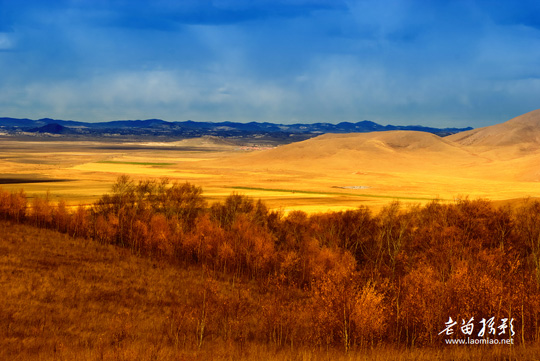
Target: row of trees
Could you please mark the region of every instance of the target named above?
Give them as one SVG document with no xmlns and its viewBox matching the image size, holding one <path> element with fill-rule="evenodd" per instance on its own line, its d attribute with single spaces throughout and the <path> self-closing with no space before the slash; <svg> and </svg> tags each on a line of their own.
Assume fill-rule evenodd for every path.
<svg viewBox="0 0 540 361">
<path fill-rule="evenodd" d="M 128 248 L 138 254 L 166 258 L 187 265 L 200 265 L 216 273 L 230 275 L 239 280 L 254 281 L 273 291 L 269 303 L 263 309 L 261 322 L 267 322 L 266 342 L 327 345 L 349 348 L 382 342 L 398 344 L 442 344 L 445 338 L 462 336 L 459 326 L 473 318 L 477 326 L 481 319 L 511 320 L 516 339 L 522 342 L 538 340 L 540 329 L 540 203 L 531 201 L 516 209 L 494 207 L 489 201 L 463 199 L 451 204 L 434 201 L 426 205 L 403 209 L 399 203 L 391 203 L 376 215 L 364 207 L 353 210 L 309 215 L 298 210 L 285 215 L 268 209 L 264 203 L 233 192 L 225 201 L 208 205 L 199 187 L 186 183 L 170 183 L 167 179 L 136 181 L 121 175 L 109 193 L 90 207 L 68 208 L 64 202 L 52 203 L 49 197 L 27 199 L 24 192 L 0 191 L 0 218 L 51 228 L 79 237 L 87 237 Z M 450 317 L 458 322 L 454 333 L 450 335 L 440 333 Z"/>
</svg>

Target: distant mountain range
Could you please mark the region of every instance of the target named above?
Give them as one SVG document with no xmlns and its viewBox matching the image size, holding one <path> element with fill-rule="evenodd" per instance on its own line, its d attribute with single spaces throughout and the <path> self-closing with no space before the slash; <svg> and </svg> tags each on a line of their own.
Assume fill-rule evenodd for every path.
<svg viewBox="0 0 540 361">
<path fill-rule="evenodd" d="M 376 131 L 405 130 L 423 131 L 441 136 L 445 136 L 473 129 L 474 128 L 437 128 L 414 125 L 405 126 L 385 125 L 385 126 L 366 120 L 355 123 L 343 122 L 337 124 L 327 123 L 299 124 L 278 124 L 265 122 L 261 123 L 255 122 L 246 123 L 226 122 L 197 122 L 193 121 L 169 122 L 159 119 L 135 120 L 123 120 L 93 123 L 45 118 L 37 120 L 27 119 L 7 118 L 0 118 L 0 130 L 9 134 L 49 134 L 69 136 L 124 136 L 128 135 L 141 136 L 164 136 L 188 138 L 208 135 L 212 136 L 233 137 L 267 137 L 276 139 L 292 137 L 296 140 L 310 138 L 317 135 L 328 133 L 364 133 Z"/>
</svg>

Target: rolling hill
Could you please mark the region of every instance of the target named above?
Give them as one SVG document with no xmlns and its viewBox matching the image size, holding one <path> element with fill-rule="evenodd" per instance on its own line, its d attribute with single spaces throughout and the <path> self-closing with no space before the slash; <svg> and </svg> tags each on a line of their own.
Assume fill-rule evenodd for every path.
<svg viewBox="0 0 540 361">
<path fill-rule="evenodd" d="M 506 174 L 513 180 L 532 182 L 540 182 L 540 170 L 538 166 L 540 162 L 540 109 L 532 111 L 509 120 L 503 123 L 464 132 L 445 137 L 445 139 L 461 146 L 473 153 L 490 160 L 490 167 L 485 170 L 497 176 Z M 479 168 L 479 172 L 484 171 Z"/>
<path fill-rule="evenodd" d="M 535 150 L 540 149 L 540 109 L 538 109 L 516 117 L 503 123 L 481 128 L 475 129 L 452 135 L 445 137 L 446 140 L 470 147 L 482 147 L 483 150 L 489 150 L 489 148 L 506 147 L 513 147 L 517 146 L 524 150 Z"/>
<path fill-rule="evenodd" d="M 535 111 L 494 126 L 469 131 L 442 138 L 433 134 L 411 131 L 394 131 L 341 134 L 326 134 L 303 141 L 277 147 L 272 149 L 209 162 L 208 166 L 238 172 L 244 172 L 246 180 L 237 183 L 248 188 L 254 178 L 260 190 L 296 189 L 317 192 L 321 190 L 331 192 L 335 189 L 361 189 L 357 193 L 368 196 L 403 197 L 413 195 L 420 198 L 439 197 L 450 200 L 465 194 L 474 197 L 483 197 L 495 200 L 520 199 L 537 195 L 540 178 L 540 111 Z"/>
<path fill-rule="evenodd" d="M 356 171 L 360 169 L 377 172 L 395 171 L 418 172 L 431 172 L 435 169 L 442 171 L 448 170 L 449 163 L 456 165 L 482 162 L 485 161 L 458 144 L 429 133 L 414 131 L 388 131 L 384 132 L 337 134 L 327 134 L 303 141 L 281 146 L 271 150 L 251 154 L 235 159 L 234 162 L 239 165 L 243 163 L 253 166 L 275 167 L 299 169 L 304 169 L 312 171 L 319 169 L 338 169 Z"/>
</svg>

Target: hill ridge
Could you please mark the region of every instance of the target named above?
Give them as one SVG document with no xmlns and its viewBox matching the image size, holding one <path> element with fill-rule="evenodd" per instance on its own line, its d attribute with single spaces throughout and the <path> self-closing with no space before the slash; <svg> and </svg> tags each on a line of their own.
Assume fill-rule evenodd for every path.
<svg viewBox="0 0 540 361">
<path fill-rule="evenodd" d="M 474 147 L 495 148 L 514 146 L 523 148 L 526 144 L 525 150 L 529 150 L 535 148 L 540 148 L 540 109 L 520 115 L 502 123 L 475 129 L 447 136 L 446 139 L 460 144 L 464 146 Z"/>
<path fill-rule="evenodd" d="M 29 132 L 37 132 L 37 129 L 50 124 L 57 124 L 70 129 L 79 134 L 97 134 L 114 131 L 118 131 L 122 134 L 140 133 L 142 132 L 177 135 L 196 136 L 210 135 L 227 136 L 258 134 L 298 134 L 312 136 L 329 133 L 363 133 L 377 131 L 410 130 L 426 132 L 443 136 L 472 129 L 471 127 L 461 128 L 438 128 L 415 125 L 400 126 L 396 125 L 382 125 L 371 121 L 365 120 L 354 123 L 349 122 L 331 123 L 303 123 L 287 124 L 264 122 L 251 122 L 247 123 L 231 122 L 197 122 L 192 120 L 171 122 L 158 119 L 134 120 L 120 120 L 94 123 L 62 120 L 47 118 L 37 120 L 12 118 L 0 118 L 0 127 L 12 132 L 22 131 Z"/>
</svg>

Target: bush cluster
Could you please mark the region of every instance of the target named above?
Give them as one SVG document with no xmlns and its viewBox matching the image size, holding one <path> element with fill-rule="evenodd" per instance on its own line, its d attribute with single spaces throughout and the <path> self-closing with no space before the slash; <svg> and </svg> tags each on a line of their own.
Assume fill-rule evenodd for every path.
<svg viewBox="0 0 540 361">
<path fill-rule="evenodd" d="M 490 201 L 461 199 L 453 203 L 432 202 L 424 206 L 403 207 L 395 201 L 375 215 L 365 206 L 354 210 L 313 214 L 295 211 L 286 214 L 269 210 L 263 202 L 235 193 L 220 202 L 209 205 L 203 196 L 201 188 L 187 183 L 171 183 L 166 179 L 135 182 L 127 176 L 120 176 L 110 192 L 90 207 L 79 206 L 73 210 L 62 201 L 53 204 L 48 197 L 28 200 L 24 192 L 0 191 L 0 218 L 58 230 L 76 237 L 92 238 L 100 242 L 129 248 L 135 253 L 169 260 L 185 266 L 200 266 L 217 275 L 226 275 L 240 282 L 255 282 L 269 292 L 258 304 L 259 322 L 255 325 L 239 324 L 238 315 L 249 310 L 254 301 L 243 303 L 235 299 L 225 300 L 210 289 L 205 291 L 203 304 L 186 308 L 181 314 L 197 314 L 190 327 L 200 336 L 200 342 L 209 335 L 224 338 L 232 332 L 277 345 L 303 345 L 336 346 L 348 349 L 386 343 L 400 345 L 442 345 L 445 338 L 459 337 L 462 324 L 473 318 L 477 328 L 481 319 L 511 319 L 515 339 L 520 342 L 537 341 L 540 330 L 540 202 L 530 201 L 517 208 L 496 208 Z M 449 318 L 458 322 L 451 336 L 440 334 Z"/>
</svg>

